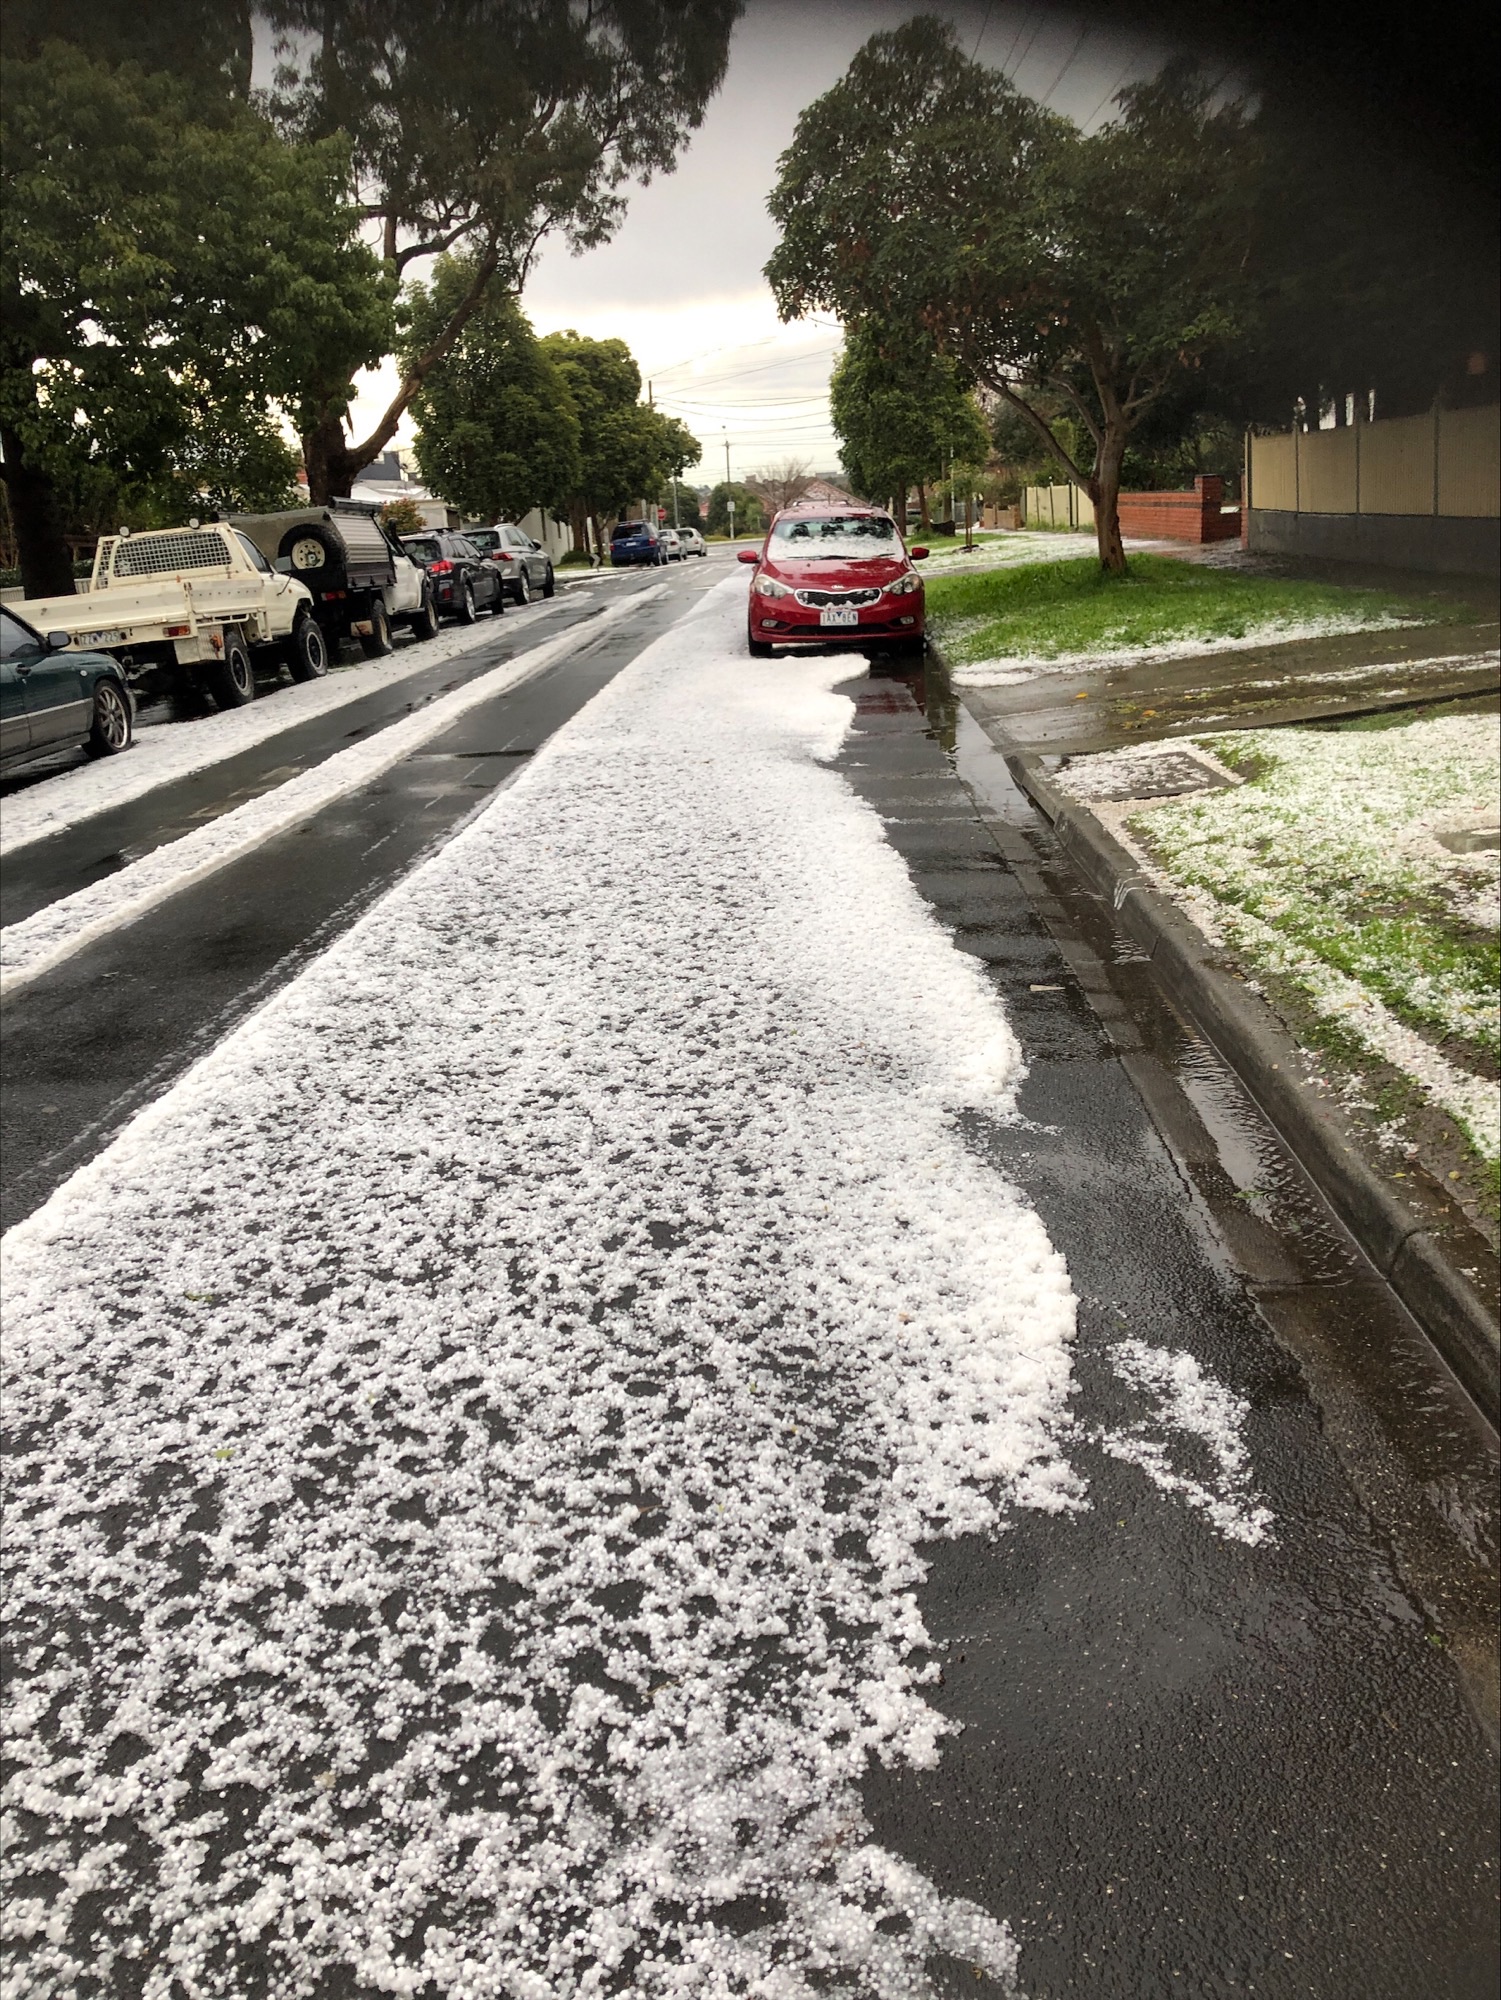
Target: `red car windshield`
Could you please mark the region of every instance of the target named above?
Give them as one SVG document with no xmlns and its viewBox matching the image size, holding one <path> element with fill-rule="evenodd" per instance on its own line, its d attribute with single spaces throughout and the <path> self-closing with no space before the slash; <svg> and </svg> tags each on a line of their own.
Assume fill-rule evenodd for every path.
<svg viewBox="0 0 1501 2000">
<path fill-rule="evenodd" d="M 825 557 L 846 561 L 863 557 L 899 556 L 902 547 L 894 523 L 889 517 L 876 515 L 840 515 L 825 517 L 785 517 L 777 521 L 772 530 L 770 554 L 774 559 L 814 560 Z"/>
</svg>

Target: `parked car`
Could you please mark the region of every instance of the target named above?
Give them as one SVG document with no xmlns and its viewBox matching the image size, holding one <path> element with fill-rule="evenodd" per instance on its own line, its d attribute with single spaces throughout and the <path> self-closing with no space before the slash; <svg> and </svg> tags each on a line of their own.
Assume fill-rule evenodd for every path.
<svg viewBox="0 0 1501 2000">
<path fill-rule="evenodd" d="M 684 550 L 678 530 L 664 527 L 659 530 L 659 536 L 668 561 L 680 561 L 684 559 Z"/>
<path fill-rule="evenodd" d="M 466 624 L 473 623 L 481 609 L 489 609 L 497 617 L 503 612 L 505 591 L 500 571 L 467 537 L 449 530 L 431 530 L 402 537 L 403 548 L 424 570 L 432 586 L 438 610 Z"/>
<path fill-rule="evenodd" d="M 114 655 L 136 688 L 164 677 L 173 693 L 194 684 L 210 692 L 220 707 L 240 706 L 256 698 L 255 661 L 287 665 L 294 679 L 307 682 L 327 673 L 330 653 L 308 588 L 288 574 L 281 574 L 248 536 L 225 521 L 194 522 L 183 527 L 131 533 L 127 527 L 98 541 L 89 589 L 85 593 L 20 602 L 16 610 L 39 632 L 65 631 L 77 648 Z"/>
<path fill-rule="evenodd" d="M 507 593 L 516 603 L 524 605 L 536 594 L 551 599 L 556 589 L 554 566 L 546 551 L 514 524 L 497 525 L 463 530 L 465 539 L 471 542 L 500 570 Z"/>
<path fill-rule="evenodd" d="M 842 645 L 899 654 L 921 654 L 925 645 L 924 589 L 912 564 L 928 555 L 924 547 L 908 550 L 894 519 L 883 510 L 801 502 L 776 513 L 760 550 L 740 551 L 739 561 L 756 565 L 749 596 L 748 645 L 753 657 L 770 657 L 777 645 Z"/>
<path fill-rule="evenodd" d="M 376 504 L 336 498 L 330 505 L 231 517 L 231 524 L 246 534 L 279 573 L 295 576 L 312 594 L 316 617 L 331 648 L 347 637 L 357 638 L 367 658 L 385 656 L 393 651 L 393 628 L 407 626 L 420 638 L 434 636 L 440 623 L 434 589 L 424 570 L 378 520 Z"/>
<path fill-rule="evenodd" d="M 82 743 L 93 755 L 113 755 L 130 747 L 136 706 L 122 665 L 107 653 L 71 650 L 69 634 L 59 629 L 41 633 L 7 606 L 0 609 L 0 769 L 7 770 L 30 759 Z"/>
<path fill-rule="evenodd" d="M 610 559 L 613 568 L 637 564 L 664 565 L 668 559 L 657 528 L 654 524 L 639 520 L 623 520 L 616 523 L 612 532 Z"/>
<path fill-rule="evenodd" d="M 690 555 L 702 557 L 707 556 L 707 547 L 702 533 L 693 527 L 680 527 L 676 530 L 685 558 Z"/>
</svg>

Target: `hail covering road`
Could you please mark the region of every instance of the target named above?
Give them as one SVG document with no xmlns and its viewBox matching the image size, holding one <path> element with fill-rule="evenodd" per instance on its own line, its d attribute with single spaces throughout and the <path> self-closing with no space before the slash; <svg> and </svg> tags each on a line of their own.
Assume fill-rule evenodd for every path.
<svg viewBox="0 0 1501 2000">
<path fill-rule="evenodd" d="M 1089 1505 L 1071 1446 L 1069 1274 L 1028 1201 L 962 1140 L 961 1114 L 1013 1115 L 1021 1057 L 994 992 L 918 896 L 875 815 L 832 766 L 851 715 L 840 658 L 747 663 L 733 578 L 618 675 L 491 805 L 6 1238 L 12 1668 L 9 1684 L 17 2000 L 79 1989 L 185 1996 L 436 1991 L 451 1996 L 855 1991 L 902 2000 L 929 1992 L 935 1954 L 1011 1984 L 1018 1950 L 1005 1915 L 943 1893 L 874 1837 L 859 1790 L 867 1765 L 934 1766 L 950 1727 L 928 1697 L 939 1672 L 916 1601 L 925 1543 Z M 1221 1536 L 1255 1547 L 1277 1535 L 1242 1436 L 1243 1405 L 1188 1355 L 1128 1340 L 1114 1360 L 1131 1421 L 1096 1440 Z"/>
</svg>

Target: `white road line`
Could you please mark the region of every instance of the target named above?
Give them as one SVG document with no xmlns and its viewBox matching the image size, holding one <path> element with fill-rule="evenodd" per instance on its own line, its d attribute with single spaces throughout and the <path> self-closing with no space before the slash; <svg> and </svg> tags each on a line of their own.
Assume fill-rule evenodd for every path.
<svg viewBox="0 0 1501 2000">
<path fill-rule="evenodd" d="M 382 731 L 116 873 L 0 931 L 0 993 L 10 993 L 49 970 L 80 949 L 225 866 L 378 775 L 473 708 L 542 671 L 575 646 L 593 638 L 639 606 L 661 595 L 666 586 L 658 585 L 608 606 L 601 613 L 512 659 Z"/>
<path fill-rule="evenodd" d="M 291 729 L 442 664 L 474 652 L 494 636 L 491 622 L 471 628 L 456 628 L 380 660 L 337 670 L 319 681 L 289 688 L 245 708 L 184 721 L 151 725 L 141 731 L 128 755 L 68 768 L 0 802 L 0 856 L 10 854 L 150 793 L 162 786 L 210 768 Z M 561 600 L 527 614 L 533 622 L 565 607 Z"/>
</svg>

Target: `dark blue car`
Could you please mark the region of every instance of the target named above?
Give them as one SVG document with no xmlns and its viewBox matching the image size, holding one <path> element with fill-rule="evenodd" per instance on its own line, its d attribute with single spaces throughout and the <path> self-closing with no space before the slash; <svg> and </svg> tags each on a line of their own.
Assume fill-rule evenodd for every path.
<svg viewBox="0 0 1501 2000">
<path fill-rule="evenodd" d="M 665 565 L 668 560 L 667 552 L 654 525 L 643 521 L 622 521 L 616 523 L 612 532 L 610 565 L 617 567 L 635 564 Z"/>
</svg>

